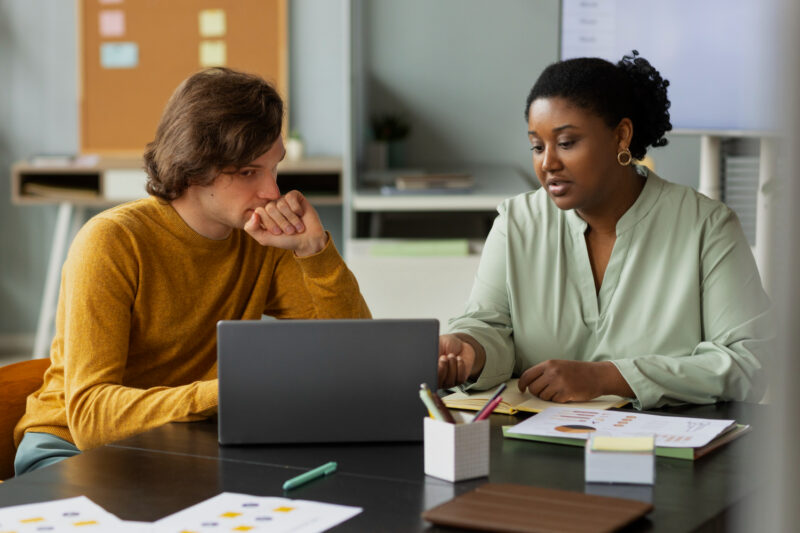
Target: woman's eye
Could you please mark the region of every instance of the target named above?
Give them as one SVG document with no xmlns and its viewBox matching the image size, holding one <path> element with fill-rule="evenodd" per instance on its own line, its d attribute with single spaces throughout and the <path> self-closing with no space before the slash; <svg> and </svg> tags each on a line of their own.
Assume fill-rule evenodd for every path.
<svg viewBox="0 0 800 533">
<path fill-rule="evenodd" d="M 254 176 L 256 172 L 252 169 L 247 169 L 249 170 L 243 170 L 239 172 L 240 176 L 246 178 L 248 178 Z"/>
<path fill-rule="evenodd" d="M 574 145 L 574 141 L 570 140 L 568 141 L 563 141 L 559 142 L 559 147 L 566 149 L 567 149 L 573 146 Z"/>
<path fill-rule="evenodd" d="M 535 145 L 531 146 L 530 150 L 537 154 L 542 152 L 543 151 L 543 147 L 539 145 Z"/>
</svg>

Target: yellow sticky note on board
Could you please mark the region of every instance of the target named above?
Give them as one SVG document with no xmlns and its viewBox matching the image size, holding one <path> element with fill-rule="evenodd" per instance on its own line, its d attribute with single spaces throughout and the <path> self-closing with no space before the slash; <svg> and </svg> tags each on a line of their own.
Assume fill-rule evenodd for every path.
<svg viewBox="0 0 800 533">
<path fill-rule="evenodd" d="M 223 37 L 226 33 L 226 14 L 224 10 L 219 9 L 200 10 L 199 17 L 199 31 L 201 37 Z"/>
<path fill-rule="evenodd" d="M 650 436 L 640 437 L 622 437 L 598 436 L 593 437 L 592 444 L 592 450 L 597 451 L 612 451 L 635 452 L 652 452 L 654 448 L 654 437 Z"/>
<path fill-rule="evenodd" d="M 199 62 L 202 67 L 212 67 L 225 66 L 227 61 L 227 51 L 225 41 L 201 41 L 199 49 Z"/>
</svg>

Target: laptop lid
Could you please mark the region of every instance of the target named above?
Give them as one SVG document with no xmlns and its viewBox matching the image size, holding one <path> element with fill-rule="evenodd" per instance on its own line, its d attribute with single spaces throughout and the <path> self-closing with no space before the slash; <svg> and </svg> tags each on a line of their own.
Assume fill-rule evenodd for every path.
<svg viewBox="0 0 800 533">
<path fill-rule="evenodd" d="M 436 385 L 439 323 L 434 319 L 393 320 L 308 320 L 220 321 L 217 326 L 219 394 L 219 444 L 397 441 L 422 441 L 423 418 L 427 414 L 418 394 L 420 382 Z"/>
</svg>

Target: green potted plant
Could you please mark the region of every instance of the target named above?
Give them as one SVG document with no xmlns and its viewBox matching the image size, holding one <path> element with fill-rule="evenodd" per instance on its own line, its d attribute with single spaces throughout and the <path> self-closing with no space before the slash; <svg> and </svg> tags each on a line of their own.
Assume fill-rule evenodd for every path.
<svg viewBox="0 0 800 533">
<path fill-rule="evenodd" d="M 370 144 L 367 157 L 368 161 L 367 166 L 375 170 L 383 170 L 390 166 L 395 167 L 402 166 L 404 162 L 403 152 L 404 142 L 410 132 L 410 124 L 403 116 L 397 113 L 384 113 L 372 115 L 370 122 L 371 131 L 373 140 Z"/>
</svg>

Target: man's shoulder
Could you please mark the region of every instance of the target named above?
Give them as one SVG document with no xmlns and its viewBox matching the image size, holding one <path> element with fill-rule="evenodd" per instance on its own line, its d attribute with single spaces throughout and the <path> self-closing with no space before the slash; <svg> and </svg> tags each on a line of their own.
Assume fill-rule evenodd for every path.
<svg viewBox="0 0 800 533">
<path fill-rule="evenodd" d="M 150 238 L 164 224 L 159 222 L 163 217 L 163 208 L 154 197 L 129 202 L 107 209 L 89 219 L 80 230 L 76 236 L 73 246 L 88 246 L 92 248 L 112 246 L 116 247 L 141 237 Z"/>
</svg>

